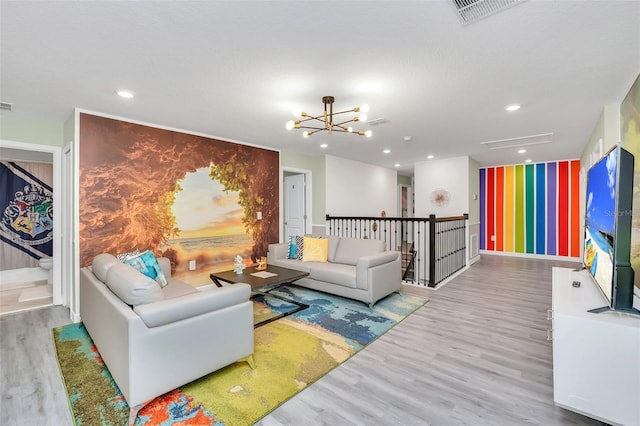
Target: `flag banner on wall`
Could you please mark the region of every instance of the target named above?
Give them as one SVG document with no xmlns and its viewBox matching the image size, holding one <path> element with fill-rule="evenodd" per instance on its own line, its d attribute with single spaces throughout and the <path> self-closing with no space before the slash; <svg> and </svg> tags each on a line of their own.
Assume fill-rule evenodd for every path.
<svg viewBox="0 0 640 426">
<path fill-rule="evenodd" d="M 571 257 L 580 257 L 580 160 L 574 160 L 533 164 L 480 168 L 480 249 L 488 251 Z"/>
<path fill-rule="evenodd" d="M 0 162 L 0 211 L 2 215 L 0 222 L 0 240 L 22 251 L 35 259 L 52 256 L 53 242 L 52 188 L 14 162 Z"/>
</svg>

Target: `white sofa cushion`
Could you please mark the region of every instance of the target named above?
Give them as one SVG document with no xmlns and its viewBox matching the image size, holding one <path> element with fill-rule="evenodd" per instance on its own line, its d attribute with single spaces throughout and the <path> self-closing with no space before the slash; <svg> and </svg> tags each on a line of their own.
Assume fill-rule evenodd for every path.
<svg viewBox="0 0 640 426">
<path fill-rule="evenodd" d="M 356 266 L 359 258 L 365 256 L 385 251 L 384 242 L 385 241 L 379 240 L 348 238 L 341 238 L 337 247 L 335 256 L 332 262 Z"/>
<path fill-rule="evenodd" d="M 352 288 L 356 288 L 356 267 L 350 265 L 335 263 L 331 263 L 313 262 L 311 265 L 309 278 L 310 278 L 320 281 L 325 281 L 330 283 Z"/>
<path fill-rule="evenodd" d="M 251 293 L 251 286 L 243 283 L 240 283 L 204 291 L 197 291 L 194 293 L 171 299 L 167 299 L 154 303 L 136 306 L 134 310 L 148 327 L 157 327 L 189 318 L 249 301 Z"/>
<path fill-rule="evenodd" d="M 113 266 L 117 264 L 121 264 L 122 262 L 112 255 L 108 253 L 102 253 L 95 256 L 92 262 L 91 269 L 94 274 L 100 281 L 105 282 L 107 281 L 107 273 L 109 269 Z"/>
<path fill-rule="evenodd" d="M 337 249 L 340 239 L 340 237 L 334 236 L 330 236 L 328 237 L 329 241 L 328 260 L 330 262 L 335 262 L 335 257 Z"/>
<path fill-rule="evenodd" d="M 161 288 L 156 281 L 144 275 L 132 267 L 119 261 L 115 260 L 119 263 L 110 267 L 107 272 L 107 279 L 105 283 L 109 289 L 121 299 L 125 303 L 132 306 L 156 302 L 164 298 Z"/>
<path fill-rule="evenodd" d="M 168 284 L 160 290 L 163 292 L 164 299 L 170 299 L 183 296 L 188 294 L 197 293 L 199 290 L 192 286 L 177 279 L 172 278 L 168 278 Z"/>
</svg>

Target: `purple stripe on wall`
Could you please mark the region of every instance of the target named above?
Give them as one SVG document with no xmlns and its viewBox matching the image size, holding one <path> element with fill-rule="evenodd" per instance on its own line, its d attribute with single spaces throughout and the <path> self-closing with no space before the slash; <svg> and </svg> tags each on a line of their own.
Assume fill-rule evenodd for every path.
<svg viewBox="0 0 640 426">
<path fill-rule="evenodd" d="M 551 162 L 547 164 L 547 255 L 557 255 L 556 241 L 557 239 L 556 230 L 556 198 L 557 194 L 556 185 L 556 173 L 557 163 Z"/>
<path fill-rule="evenodd" d="M 480 169 L 480 231 L 480 239 L 479 246 L 480 250 L 485 250 L 486 247 L 485 244 L 486 221 L 485 216 L 485 181 L 486 169 Z"/>
</svg>

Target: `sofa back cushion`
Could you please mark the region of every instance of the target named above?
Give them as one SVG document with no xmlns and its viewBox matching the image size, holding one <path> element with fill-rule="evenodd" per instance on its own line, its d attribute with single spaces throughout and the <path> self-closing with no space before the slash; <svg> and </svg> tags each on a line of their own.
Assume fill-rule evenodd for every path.
<svg viewBox="0 0 640 426">
<path fill-rule="evenodd" d="M 125 303 L 131 306 L 137 306 L 143 304 L 152 303 L 163 299 L 164 297 L 161 288 L 156 281 L 144 275 L 129 265 L 123 263 L 118 261 L 118 263 L 110 267 L 107 272 L 107 278 L 105 283 L 109 289 L 121 299 Z"/>
<path fill-rule="evenodd" d="M 94 275 L 101 281 L 106 283 L 107 279 L 107 273 L 110 268 L 117 264 L 121 264 L 122 262 L 112 255 L 108 253 L 102 253 L 95 256 L 92 262 L 91 269 Z"/>
<path fill-rule="evenodd" d="M 328 256 L 328 261 L 331 262 L 335 262 L 335 257 L 337 249 L 340 239 L 340 237 L 334 236 L 330 236 L 328 237 L 329 241 Z"/>
<path fill-rule="evenodd" d="M 332 262 L 352 265 L 356 265 L 359 258 L 363 256 L 367 256 L 385 251 L 384 241 L 380 240 L 348 238 L 340 238 L 333 261 Z"/>
</svg>

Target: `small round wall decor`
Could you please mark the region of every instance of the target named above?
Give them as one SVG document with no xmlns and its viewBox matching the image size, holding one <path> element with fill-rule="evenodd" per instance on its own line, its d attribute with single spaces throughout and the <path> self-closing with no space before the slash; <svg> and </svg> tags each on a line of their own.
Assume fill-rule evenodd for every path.
<svg viewBox="0 0 640 426">
<path fill-rule="evenodd" d="M 450 196 L 449 192 L 443 189 L 437 189 L 432 191 L 430 195 L 430 201 L 433 206 L 439 207 L 443 207 L 448 205 L 450 200 Z"/>
</svg>

